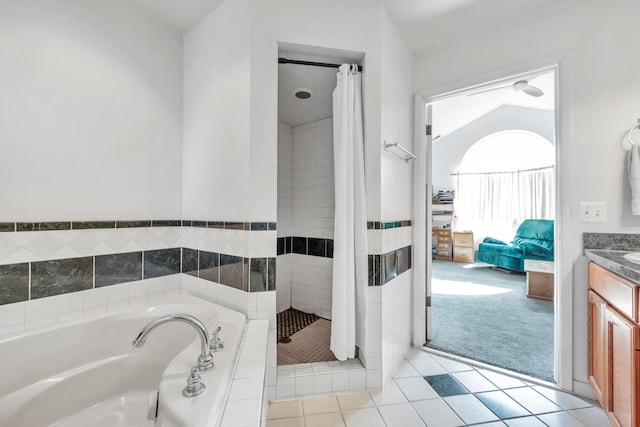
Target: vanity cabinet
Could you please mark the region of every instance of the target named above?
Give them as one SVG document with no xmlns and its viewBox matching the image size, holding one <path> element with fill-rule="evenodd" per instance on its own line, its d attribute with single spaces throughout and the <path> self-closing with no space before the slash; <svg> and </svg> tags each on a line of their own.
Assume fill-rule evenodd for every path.
<svg viewBox="0 0 640 427">
<path fill-rule="evenodd" d="M 639 294 L 640 287 L 594 263 L 589 263 L 588 328 L 588 374 L 590 384 L 600 403 L 605 410 L 613 426 L 626 427 L 640 427 L 640 329 L 638 316 Z"/>
</svg>

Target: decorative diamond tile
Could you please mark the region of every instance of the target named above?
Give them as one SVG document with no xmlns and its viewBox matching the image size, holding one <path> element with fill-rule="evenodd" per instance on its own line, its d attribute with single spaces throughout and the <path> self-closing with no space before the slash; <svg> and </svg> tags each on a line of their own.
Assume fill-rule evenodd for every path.
<svg viewBox="0 0 640 427">
<path fill-rule="evenodd" d="M 3 264 L 9 264 L 26 262 L 33 261 L 38 261 L 42 259 L 30 251 L 23 248 L 18 248 L 15 252 L 4 259 Z"/>
<path fill-rule="evenodd" d="M 33 240 L 29 246 L 30 251 L 32 252 L 41 259 L 47 259 L 51 258 L 56 251 L 60 250 L 63 245 L 60 241 L 53 236 L 54 232 L 43 232 L 39 234 L 38 238 Z"/>
<path fill-rule="evenodd" d="M 130 239 L 124 234 L 115 232 L 117 230 L 112 230 L 113 232 L 105 236 L 104 243 L 110 247 L 115 252 L 124 252 L 124 248 L 130 243 Z"/>
</svg>

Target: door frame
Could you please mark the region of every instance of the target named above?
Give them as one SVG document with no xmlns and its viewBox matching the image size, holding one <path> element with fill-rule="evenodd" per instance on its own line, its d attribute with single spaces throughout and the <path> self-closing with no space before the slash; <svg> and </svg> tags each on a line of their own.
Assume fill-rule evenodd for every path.
<svg viewBox="0 0 640 427">
<path fill-rule="evenodd" d="M 569 153 L 571 144 L 569 95 L 572 88 L 570 77 L 571 59 L 569 51 L 548 57 L 461 80 L 419 91 L 414 94 L 415 114 L 414 149 L 418 158 L 414 168 L 414 207 L 413 238 L 414 242 L 413 333 L 413 346 L 423 346 L 430 335 L 431 316 L 430 303 L 431 275 L 431 257 L 426 250 L 431 248 L 431 222 L 426 220 L 431 208 L 431 199 L 426 197 L 427 191 L 431 184 L 431 162 L 432 138 L 426 135 L 428 109 L 427 105 L 441 99 L 499 82 L 538 71 L 553 71 L 555 75 L 555 158 L 556 205 L 554 285 L 554 381 L 559 388 L 574 392 L 573 371 L 573 272 L 571 254 L 573 239 L 571 212 L 573 202 L 570 184 L 571 160 L 565 153 Z"/>
</svg>

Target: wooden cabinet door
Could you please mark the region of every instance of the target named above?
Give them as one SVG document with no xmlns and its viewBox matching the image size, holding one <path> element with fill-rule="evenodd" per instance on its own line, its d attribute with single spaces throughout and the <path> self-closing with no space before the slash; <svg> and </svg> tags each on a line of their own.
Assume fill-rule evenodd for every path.
<svg viewBox="0 0 640 427">
<path fill-rule="evenodd" d="M 604 408 L 613 424 L 622 427 L 637 427 L 638 406 L 637 375 L 637 342 L 638 326 L 619 314 L 607 305 L 606 313 L 607 369 L 609 374 Z"/>
<path fill-rule="evenodd" d="M 598 400 L 603 408 L 606 406 L 605 399 L 607 388 L 607 359 L 605 326 L 606 324 L 606 302 L 593 291 L 589 291 L 588 298 L 588 380 Z"/>
</svg>

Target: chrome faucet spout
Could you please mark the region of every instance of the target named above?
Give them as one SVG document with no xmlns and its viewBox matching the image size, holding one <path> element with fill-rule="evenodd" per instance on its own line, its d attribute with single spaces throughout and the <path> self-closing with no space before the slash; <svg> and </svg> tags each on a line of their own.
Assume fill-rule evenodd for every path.
<svg viewBox="0 0 640 427">
<path fill-rule="evenodd" d="M 186 323 L 194 327 L 200 336 L 201 344 L 201 353 L 198 359 L 198 370 L 203 371 L 214 368 L 213 359 L 209 347 L 210 343 L 209 336 L 206 326 L 199 320 L 193 316 L 183 313 L 172 313 L 156 318 L 145 325 L 131 344 L 136 347 L 142 347 L 145 343 L 146 339 L 150 332 L 160 325 L 172 321 L 176 321 Z"/>
</svg>

